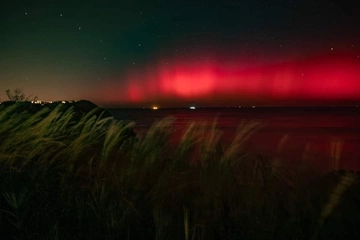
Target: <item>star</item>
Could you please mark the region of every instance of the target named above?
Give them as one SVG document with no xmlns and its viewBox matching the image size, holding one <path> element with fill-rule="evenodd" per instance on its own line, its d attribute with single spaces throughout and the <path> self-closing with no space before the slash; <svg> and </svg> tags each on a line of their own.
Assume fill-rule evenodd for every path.
<svg viewBox="0 0 360 240">
<path fill-rule="evenodd" d="M 60 18 L 61 17 L 64 15 L 60 14 Z"/>
<path fill-rule="evenodd" d="M 103 59 L 106 60 L 106 57 Z"/>
<path fill-rule="evenodd" d="M 331 48 L 331 51 L 333 51 L 333 48 Z"/>
<path fill-rule="evenodd" d="M 138 44 L 139 48 L 141 45 L 142 44 Z"/>
<path fill-rule="evenodd" d="M 25 12 L 25 15 L 27 15 L 27 12 Z"/>
<path fill-rule="evenodd" d="M 81 27 L 77 28 L 80 30 L 81 30 Z"/>
</svg>

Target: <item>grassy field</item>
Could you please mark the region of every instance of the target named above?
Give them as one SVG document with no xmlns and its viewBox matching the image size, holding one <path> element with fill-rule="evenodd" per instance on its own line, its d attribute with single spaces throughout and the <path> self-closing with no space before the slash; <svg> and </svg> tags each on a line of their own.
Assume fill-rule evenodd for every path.
<svg viewBox="0 0 360 240">
<path fill-rule="evenodd" d="M 248 137 L 264 125 L 259 122 L 242 122 L 232 143 L 225 146 L 220 142 L 221 133 L 216 127 L 216 121 L 210 131 L 201 123 L 190 123 L 178 142 L 170 141 L 173 130 L 173 118 L 166 118 L 154 124 L 144 136 L 130 137 L 126 133 L 133 124 L 126 125 L 109 117 L 105 118 L 98 114 L 102 109 L 95 109 L 80 118 L 74 118 L 74 109 L 62 110 L 60 105 L 54 109 L 45 108 L 35 113 L 19 112 L 15 104 L 0 110 L 0 239 L 107 239 L 206 240 L 219 239 L 223 240 L 240 239 L 352 239 L 360 236 L 359 225 L 359 186 L 357 173 L 336 171 L 322 177 L 305 164 L 307 159 L 312 157 L 311 152 L 305 150 L 303 156 L 292 156 L 303 159 L 304 164 L 293 168 L 286 165 L 281 153 L 285 140 L 279 143 L 279 155 L 271 158 L 260 155 L 248 154 L 244 149 Z M 339 159 L 340 146 L 334 146 L 334 153 L 330 162 L 335 170 Z"/>
</svg>

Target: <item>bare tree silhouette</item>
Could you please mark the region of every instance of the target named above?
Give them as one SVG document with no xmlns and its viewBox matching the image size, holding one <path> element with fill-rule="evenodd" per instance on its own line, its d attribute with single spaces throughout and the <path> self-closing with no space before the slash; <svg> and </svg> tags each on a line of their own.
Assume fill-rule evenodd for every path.
<svg viewBox="0 0 360 240">
<path fill-rule="evenodd" d="M 15 91 L 7 90 L 6 89 L 6 93 L 10 101 L 16 101 L 14 102 L 24 101 L 28 101 L 31 96 L 26 96 L 26 95 L 22 89 L 18 88 L 17 88 L 13 90 Z M 38 98 L 36 97 L 35 97 L 36 99 Z"/>
</svg>

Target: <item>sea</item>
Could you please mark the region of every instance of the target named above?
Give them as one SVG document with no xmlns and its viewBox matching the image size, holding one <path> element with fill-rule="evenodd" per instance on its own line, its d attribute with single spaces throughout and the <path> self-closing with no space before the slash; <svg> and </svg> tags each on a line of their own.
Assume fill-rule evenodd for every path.
<svg viewBox="0 0 360 240">
<path fill-rule="evenodd" d="M 245 107 L 230 107 L 226 108 L 204 108 L 190 109 L 184 108 L 154 109 L 108 109 L 116 119 L 135 123 L 134 130 L 139 136 L 144 135 L 151 125 L 160 120 L 171 116 L 174 120 L 173 125 L 179 137 L 189 124 L 193 121 L 207 123 L 210 127 L 216 120 L 216 126 L 222 132 L 221 140 L 225 146 L 229 145 L 234 138 L 241 123 L 248 123 L 253 121 L 261 123 L 261 127 L 254 132 L 246 142 L 245 146 L 249 153 L 262 155 L 270 159 L 281 157 L 288 165 L 296 166 L 304 162 L 312 167 L 322 171 L 345 170 L 360 171 L 360 107 L 355 107 Z"/>
</svg>

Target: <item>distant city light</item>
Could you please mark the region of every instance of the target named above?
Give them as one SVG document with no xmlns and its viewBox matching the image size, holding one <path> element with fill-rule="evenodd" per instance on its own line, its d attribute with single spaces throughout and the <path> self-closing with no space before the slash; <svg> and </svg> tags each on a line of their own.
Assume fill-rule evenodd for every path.
<svg viewBox="0 0 360 240">
<path fill-rule="evenodd" d="M 151 108 L 154 110 L 157 110 L 158 108 L 159 107 L 155 106 Z"/>
<path fill-rule="evenodd" d="M 64 100 L 60 101 L 48 101 L 38 100 L 34 100 L 30 102 L 33 104 L 38 104 L 45 105 L 55 103 L 63 103 L 61 104 L 71 103 L 78 102 L 74 100 L 67 100 L 69 101 Z"/>
<path fill-rule="evenodd" d="M 193 106 L 191 106 L 190 109 L 194 110 L 196 108 Z"/>
</svg>

